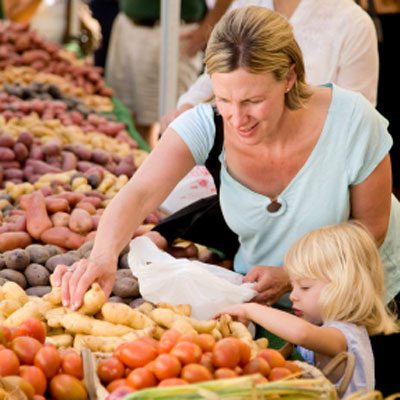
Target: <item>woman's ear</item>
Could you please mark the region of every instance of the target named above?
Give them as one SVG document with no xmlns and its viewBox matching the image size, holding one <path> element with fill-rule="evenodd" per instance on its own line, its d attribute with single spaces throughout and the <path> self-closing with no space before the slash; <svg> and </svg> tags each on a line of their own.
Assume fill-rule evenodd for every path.
<svg viewBox="0 0 400 400">
<path fill-rule="evenodd" d="M 296 64 L 294 62 L 290 67 L 289 71 L 286 77 L 286 87 L 290 90 L 293 86 L 295 83 L 297 79 L 297 73 L 295 68 Z"/>
</svg>

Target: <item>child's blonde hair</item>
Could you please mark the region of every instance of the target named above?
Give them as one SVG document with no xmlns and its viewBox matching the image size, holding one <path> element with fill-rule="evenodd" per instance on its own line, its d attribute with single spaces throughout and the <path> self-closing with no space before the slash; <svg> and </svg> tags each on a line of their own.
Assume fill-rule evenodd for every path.
<svg viewBox="0 0 400 400">
<path fill-rule="evenodd" d="M 310 232 L 293 244 L 287 253 L 284 260 L 284 268 L 295 277 L 316 279 L 329 282 L 321 292 L 319 303 L 322 321 L 344 321 L 366 326 L 370 335 L 381 333 L 387 334 L 399 331 L 400 326 L 394 314 L 385 306 L 384 299 L 385 292 L 383 266 L 374 239 L 360 223 L 355 221 L 324 227 Z"/>
</svg>

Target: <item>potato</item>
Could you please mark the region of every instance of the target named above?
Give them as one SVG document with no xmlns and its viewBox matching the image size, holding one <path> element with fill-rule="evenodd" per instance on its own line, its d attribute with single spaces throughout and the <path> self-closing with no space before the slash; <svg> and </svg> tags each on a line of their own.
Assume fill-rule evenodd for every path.
<svg viewBox="0 0 400 400">
<path fill-rule="evenodd" d="M 129 270 L 128 255 L 128 253 L 124 253 L 119 259 L 118 267 L 123 270 Z"/>
<path fill-rule="evenodd" d="M 21 162 L 25 161 L 28 157 L 29 155 L 29 151 L 25 144 L 21 143 L 22 142 L 18 142 L 14 145 L 13 150 L 15 154 L 15 158 L 20 162 Z"/>
<path fill-rule="evenodd" d="M 11 148 L 14 146 L 15 142 L 15 140 L 11 136 L 4 134 L 0 134 L 0 146 L 1 148 L 6 147 Z"/>
<path fill-rule="evenodd" d="M 79 160 L 88 161 L 91 159 L 91 150 L 84 145 L 83 144 L 75 143 L 71 143 L 66 145 L 65 144 L 64 149 L 65 151 L 69 151 L 75 154 Z"/>
<path fill-rule="evenodd" d="M 45 266 L 51 273 L 55 270 L 56 266 L 60 264 L 68 266 L 72 265 L 75 262 L 79 260 L 79 258 L 75 256 L 71 256 L 70 254 L 66 253 L 67 254 L 63 254 L 55 255 L 49 258 L 46 263 Z"/>
<path fill-rule="evenodd" d="M 5 268 L 5 264 L 4 255 L 2 254 L 0 254 L 0 270 L 4 268 Z"/>
<path fill-rule="evenodd" d="M 50 218 L 52 222 L 54 227 L 61 226 L 68 226 L 69 224 L 70 214 L 68 213 L 59 211 L 50 216 Z"/>
<path fill-rule="evenodd" d="M 21 143 L 25 145 L 29 150 L 31 146 L 32 146 L 34 142 L 34 138 L 33 134 L 27 131 L 23 131 L 18 135 L 17 139 L 17 143 Z"/>
<path fill-rule="evenodd" d="M 15 154 L 13 150 L 7 147 L 0 147 L 0 160 L 5 161 L 13 161 L 15 158 Z"/>
<path fill-rule="evenodd" d="M 26 247 L 25 251 L 29 254 L 31 263 L 35 263 L 43 265 L 45 265 L 46 261 L 50 258 L 50 254 L 49 250 L 44 247 L 45 246 L 37 244 L 33 244 Z"/>
<path fill-rule="evenodd" d="M 136 308 L 140 306 L 142 304 L 146 302 L 146 300 L 141 297 L 137 297 L 139 298 L 136 298 L 129 303 L 129 306 L 132 308 Z"/>
<path fill-rule="evenodd" d="M 36 263 L 32 263 L 25 269 L 24 274 L 26 278 L 29 285 L 30 286 L 48 286 L 50 283 L 49 279 L 50 275 L 50 273 L 47 268 L 46 268 L 42 265 Z"/>
<path fill-rule="evenodd" d="M 72 212 L 70 216 L 69 223 L 69 227 L 72 231 L 77 233 L 84 234 L 92 230 L 93 226 L 93 222 L 90 215 L 85 209 L 79 208 L 75 208 Z"/>
<path fill-rule="evenodd" d="M 2 277 L 0 277 L 0 287 L 4 285 L 8 280 L 6 278 Z"/>
<path fill-rule="evenodd" d="M 32 239 L 30 235 L 26 232 L 6 232 L 0 234 L 0 253 L 8 250 L 12 250 L 18 248 L 24 248 L 28 246 L 28 245 L 32 243 Z M 3 211 L 4 213 L 4 208 Z"/>
<path fill-rule="evenodd" d="M 28 252 L 26 250 L 22 249 L 16 249 L 14 250 L 6 251 L 4 254 L 4 259 L 6 267 L 10 269 L 15 270 L 21 271 L 23 270 L 29 265 L 30 261 L 30 256 Z"/>
<path fill-rule="evenodd" d="M 138 281 L 134 278 L 124 277 L 124 278 L 116 280 L 113 287 L 112 292 L 115 295 L 122 298 L 133 297 L 137 297 L 140 295 Z"/>
<path fill-rule="evenodd" d="M 77 160 L 78 162 L 77 156 L 73 153 L 69 151 L 62 151 L 61 154 L 62 158 L 62 162 L 61 167 L 63 171 L 75 170 L 77 167 Z"/>
<path fill-rule="evenodd" d="M 0 271 L 0 278 L 3 278 L 9 281 L 11 281 L 17 283 L 21 288 L 25 289 L 27 285 L 27 282 L 25 277 L 21 272 L 14 270 L 8 269 L 4 269 Z"/>
<path fill-rule="evenodd" d="M 76 251 L 77 255 L 81 258 L 85 257 L 83 256 L 85 255 L 92 250 L 94 244 L 94 240 L 90 240 L 86 242 Z"/>
<path fill-rule="evenodd" d="M 58 246 L 53 245 L 49 244 L 45 244 L 44 247 L 49 253 L 50 255 L 50 257 L 57 255 L 63 254 L 63 253 L 60 247 Z"/>
<path fill-rule="evenodd" d="M 92 150 L 91 159 L 91 161 L 95 162 L 96 164 L 105 165 L 111 161 L 111 154 L 106 151 L 105 150 L 96 148 Z"/>
<path fill-rule="evenodd" d="M 33 296 L 42 297 L 48 293 L 52 290 L 52 287 L 50 286 L 34 286 L 36 287 L 31 287 L 26 289 L 25 291 L 28 296 Z"/>
<path fill-rule="evenodd" d="M 133 275 L 130 269 L 118 269 L 116 272 L 116 280 L 117 280 L 128 277 L 128 278 L 132 278 L 136 279 Z"/>
<path fill-rule="evenodd" d="M 24 177 L 24 173 L 21 169 L 15 168 L 9 168 L 4 170 L 4 180 L 8 181 L 16 179 L 20 179 L 22 181 Z"/>
</svg>

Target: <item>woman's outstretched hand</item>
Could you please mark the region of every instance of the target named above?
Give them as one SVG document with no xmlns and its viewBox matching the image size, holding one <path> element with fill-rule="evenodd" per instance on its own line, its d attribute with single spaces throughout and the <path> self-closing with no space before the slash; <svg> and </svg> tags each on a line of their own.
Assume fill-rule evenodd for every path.
<svg viewBox="0 0 400 400">
<path fill-rule="evenodd" d="M 291 287 L 288 275 L 283 268 L 268 266 L 256 266 L 243 278 L 243 283 L 252 282 L 256 282 L 256 285 L 252 288 L 258 292 L 258 294 L 251 301 L 264 304 L 271 305 L 275 303 L 280 297 L 291 290 Z"/>
<path fill-rule="evenodd" d="M 83 297 L 93 282 L 98 282 L 105 294 L 107 299 L 110 295 L 116 278 L 117 260 L 110 262 L 110 260 L 102 260 L 99 258 L 91 258 L 89 259 L 81 259 L 69 267 L 62 265 L 58 265 L 55 270 L 52 277 L 53 283 L 57 286 L 61 286 L 62 298 L 62 302 L 64 306 L 69 307 L 73 310 L 78 309 L 82 303 Z"/>
</svg>

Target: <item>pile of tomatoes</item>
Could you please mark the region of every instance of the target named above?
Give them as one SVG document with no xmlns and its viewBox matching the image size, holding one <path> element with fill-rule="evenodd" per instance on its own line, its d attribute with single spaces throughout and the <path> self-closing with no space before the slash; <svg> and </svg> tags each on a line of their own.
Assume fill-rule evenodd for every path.
<svg viewBox="0 0 400 400">
<path fill-rule="evenodd" d="M 62 400 L 72 399 L 77 400 L 86 400 L 88 396 L 83 381 L 83 362 L 81 356 L 73 349 L 58 350 L 55 346 L 46 342 L 46 327 L 42 322 L 35 319 L 27 319 L 17 328 L 11 328 L 0 326 L 0 376 L 7 381 L 19 387 L 26 395 L 29 400 L 43 400 L 47 399 Z"/>
<path fill-rule="evenodd" d="M 240 339 L 233 337 L 224 338 L 216 342 L 212 334 L 202 333 L 183 334 L 171 329 L 164 332 L 159 341 L 148 337 L 142 337 L 130 342 L 120 345 L 111 356 L 100 361 L 97 370 L 98 376 L 109 392 L 119 391 L 130 392 L 150 387 L 162 387 L 200 382 L 214 379 L 231 378 L 243 375 L 261 373 L 263 382 L 280 379 L 292 375 L 301 373 L 300 367 L 293 362 L 286 360 L 279 351 L 269 348 L 261 350 L 255 357 L 251 357 L 251 349 L 249 345 Z"/>
</svg>

